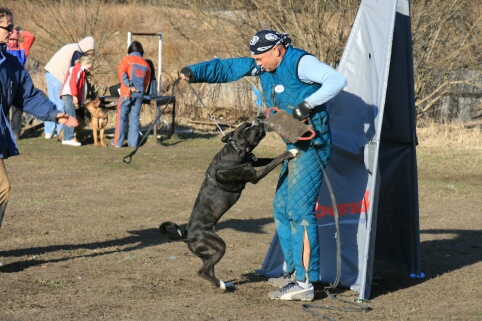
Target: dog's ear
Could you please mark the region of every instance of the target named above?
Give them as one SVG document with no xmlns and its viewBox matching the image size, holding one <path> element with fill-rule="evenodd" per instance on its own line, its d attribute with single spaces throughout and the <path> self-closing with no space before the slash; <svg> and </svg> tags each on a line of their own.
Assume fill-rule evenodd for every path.
<svg viewBox="0 0 482 321">
<path fill-rule="evenodd" d="M 221 141 L 225 143 L 228 143 L 229 139 L 231 139 L 234 134 L 234 131 L 227 133 L 226 135 L 222 137 Z"/>
<path fill-rule="evenodd" d="M 97 108 L 100 106 L 101 102 L 98 96 L 97 96 L 94 101 L 94 107 Z"/>
<path fill-rule="evenodd" d="M 235 136 L 236 131 L 231 131 L 233 132 L 230 132 L 221 138 L 222 142 L 227 143 L 230 148 L 236 152 L 240 151 L 240 147 L 237 144 L 237 140 L 233 139 L 234 134 Z"/>
<path fill-rule="evenodd" d="M 235 135 L 236 133 L 240 133 L 244 131 L 247 128 L 245 127 L 249 127 L 250 125 L 249 123 L 245 122 L 234 130 L 225 135 L 222 139 L 222 142 L 227 143 L 229 139 Z"/>
</svg>

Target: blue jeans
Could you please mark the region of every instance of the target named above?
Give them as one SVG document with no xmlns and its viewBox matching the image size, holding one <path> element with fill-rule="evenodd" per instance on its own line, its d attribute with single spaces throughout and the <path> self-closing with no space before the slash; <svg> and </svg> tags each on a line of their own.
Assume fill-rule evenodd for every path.
<svg viewBox="0 0 482 321">
<path fill-rule="evenodd" d="M 55 104 L 56 108 L 59 112 L 64 112 L 64 104 L 60 96 L 61 89 L 63 84 L 54 77 L 48 71 L 45 76 L 47 87 L 49 100 Z M 60 133 L 63 126 L 54 122 L 50 121 L 45 121 L 44 128 L 44 133 L 54 134 L 56 127 L 57 129 L 57 134 Z"/>
<path fill-rule="evenodd" d="M 72 118 L 76 118 L 75 107 L 73 101 L 73 97 L 70 95 L 63 95 L 61 98 L 65 107 L 65 111 L 68 115 L 74 117 Z M 64 126 L 63 141 L 73 140 L 74 138 L 74 127 Z"/>
<path fill-rule="evenodd" d="M 142 104 L 142 98 L 122 97 L 117 109 L 116 122 L 116 127 L 113 145 L 118 147 L 122 147 L 125 138 L 126 130 L 127 132 L 127 141 L 129 147 L 137 147 L 139 135 L 140 125 L 139 126 L 140 119 L 140 115 Z"/>
</svg>

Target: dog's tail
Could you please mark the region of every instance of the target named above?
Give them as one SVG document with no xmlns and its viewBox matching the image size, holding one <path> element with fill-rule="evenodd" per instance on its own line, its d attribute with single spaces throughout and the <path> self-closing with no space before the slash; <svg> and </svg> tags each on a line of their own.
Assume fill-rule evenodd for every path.
<svg viewBox="0 0 482 321">
<path fill-rule="evenodd" d="M 165 222 L 160 225 L 159 230 L 162 236 L 166 237 L 170 240 L 176 241 L 181 240 L 185 240 L 187 236 L 187 231 L 182 231 L 180 227 L 176 224 L 172 222 Z"/>
</svg>

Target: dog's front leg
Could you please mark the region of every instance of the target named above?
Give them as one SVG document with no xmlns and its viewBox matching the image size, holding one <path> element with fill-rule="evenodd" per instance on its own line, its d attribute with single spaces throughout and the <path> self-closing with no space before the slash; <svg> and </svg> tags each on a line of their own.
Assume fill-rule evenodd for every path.
<svg viewBox="0 0 482 321">
<path fill-rule="evenodd" d="M 255 170 L 255 174 L 250 181 L 251 183 L 255 184 L 262 179 L 285 160 L 290 159 L 292 159 L 297 156 L 298 150 L 294 149 L 291 150 L 285 151 L 285 152 L 275 158 L 263 168 L 258 170 Z"/>
<path fill-rule="evenodd" d="M 93 134 L 94 144 L 95 146 L 99 146 L 98 139 L 97 128 L 96 126 L 92 126 Z"/>
<path fill-rule="evenodd" d="M 99 132 L 100 138 L 100 145 L 103 147 L 107 147 L 106 142 L 105 144 L 104 137 L 105 127 L 102 127 L 100 130 L 100 134 Z"/>
</svg>

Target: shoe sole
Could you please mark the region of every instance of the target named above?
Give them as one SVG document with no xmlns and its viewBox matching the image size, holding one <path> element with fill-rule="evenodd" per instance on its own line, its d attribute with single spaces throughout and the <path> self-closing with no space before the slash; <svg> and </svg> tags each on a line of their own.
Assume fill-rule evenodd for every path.
<svg viewBox="0 0 482 321">
<path fill-rule="evenodd" d="M 268 293 L 268 297 L 271 299 L 289 301 L 310 301 L 310 302 L 314 300 L 314 291 L 311 295 L 307 295 L 303 293 L 293 293 L 295 294 L 290 293 L 284 294 L 280 296 L 277 296 L 277 291 L 272 292 Z"/>
<path fill-rule="evenodd" d="M 299 297 L 295 295 L 294 296 L 286 297 L 270 297 L 270 299 L 286 301 L 297 301 L 310 302 L 314 301 L 314 297 Z"/>
</svg>

